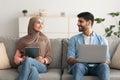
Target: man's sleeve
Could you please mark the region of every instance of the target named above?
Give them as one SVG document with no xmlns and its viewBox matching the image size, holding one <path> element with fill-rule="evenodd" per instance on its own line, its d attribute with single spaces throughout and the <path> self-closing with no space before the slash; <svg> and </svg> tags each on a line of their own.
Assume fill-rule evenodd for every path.
<svg viewBox="0 0 120 80">
<path fill-rule="evenodd" d="M 110 61 L 110 55 L 108 42 L 104 37 L 104 43 L 107 47 L 107 49 L 106 60 Z"/>
<path fill-rule="evenodd" d="M 76 39 L 72 38 L 69 40 L 68 47 L 67 60 L 70 58 L 75 58 L 75 40 Z"/>
</svg>

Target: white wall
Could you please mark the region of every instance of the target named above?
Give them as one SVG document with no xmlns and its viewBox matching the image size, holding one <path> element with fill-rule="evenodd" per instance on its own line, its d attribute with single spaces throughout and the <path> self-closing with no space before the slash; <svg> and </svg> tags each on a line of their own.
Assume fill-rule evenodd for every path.
<svg viewBox="0 0 120 80">
<path fill-rule="evenodd" d="M 75 16 L 79 13 L 84 11 L 88 11 L 92 12 L 95 16 L 96 17 L 108 17 L 107 14 L 107 13 L 116 11 L 115 12 L 120 10 L 120 0 L 0 0 L 0 31 L 0 36 L 13 37 L 18 37 L 18 17 L 22 15 L 21 11 L 24 9 L 27 9 L 29 12 L 29 14 L 38 13 L 39 11 L 39 9 L 45 9 L 47 13 L 47 15 L 60 15 L 60 12 L 65 12 L 67 16 L 68 15 L 75 15 Z M 99 33 L 103 34 L 104 32 L 104 30 L 102 26 L 99 26 L 95 25 L 97 30 L 95 30 Z"/>
</svg>

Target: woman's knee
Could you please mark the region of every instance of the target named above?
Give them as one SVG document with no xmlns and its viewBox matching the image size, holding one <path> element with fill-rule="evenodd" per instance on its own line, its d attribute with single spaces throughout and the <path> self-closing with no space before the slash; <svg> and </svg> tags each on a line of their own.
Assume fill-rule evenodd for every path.
<svg viewBox="0 0 120 80">
<path fill-rule="evenodd" d="M 27 65 L 31 64 L 32 60 L 32 58 L 26 58 L 23 63 L 23 64 L 27 64 Z"/>
<path fill-rule="evenodd" d="M 39 66 L 38 72 L 40 73 L 44 73 L 47 72 L 47 67 L 46 66 L 42 64 L 43 65 Z"/>
<path fill-rule="evenodd" d="M 33 66 L 31 68 L 31 72 L 35 72 L 36 73 L 37 72 L 38 74 L 37 68 Z"/>
</svg>

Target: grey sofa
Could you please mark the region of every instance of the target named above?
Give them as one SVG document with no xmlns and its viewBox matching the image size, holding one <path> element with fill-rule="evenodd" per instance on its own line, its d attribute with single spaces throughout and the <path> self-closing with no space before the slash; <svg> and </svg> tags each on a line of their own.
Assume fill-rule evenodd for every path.
<svg viewBox="0 0 120 80">
<path fill-rule="evenodd" d="M 46 73 L 42 73 L 39 75 L 40 79 L 41 80 L 72 80 L 72 75 L 68 73 L 67 74 L 67 69 L 66 56 L 68 44 L 68 39 L 50 39 L 51 45 L 52 46 L 53 60 L 52 64 L 50 64 L 48 68 L 48 72 Z M 0 80 L 14 80 L 16 79 L 18 75 L 18 70 L 17 72 L 16 66 L 13 61 L 13 57 L 15 53 L 16 48 L 16 44 L 18 40 L 19 39 L 14 38 L 10 38 L 0 37 L 0 42 L 4 42 L 6 49 L 8 57 L 9 57 L 10 63 L 12 67 L 13 68 L 2 70 L 0 70 Z M 111 80 L 120 80 L 120 70 L 112 69 L 111 70 L 110 76 Z M 119 39 L 115 40 L 112 40 L 108 43 L 110 43 L 110 46 L 111 58 L 113 54 L 111 53 L 114 53 L 115 50 L 118 45 L 118 44 L 120 41 Z M 93 76 L 86 76 L 85 75 L 84 80 L 98 80 L 97 77 Z"/>
</svg>

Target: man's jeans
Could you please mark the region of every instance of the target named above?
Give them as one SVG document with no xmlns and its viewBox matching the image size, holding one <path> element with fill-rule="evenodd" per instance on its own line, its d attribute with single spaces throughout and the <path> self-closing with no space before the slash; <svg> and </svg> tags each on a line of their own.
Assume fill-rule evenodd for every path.
<svg viewBox="0 0 120 80">
<path fill-rule="evenodd" d="M 77 63 L 73 65 L 72 68 L 71 72 L 73 75 L 73 80 L 83 80 L 83 77 L 86 75 L 91 75 L 96 76 L 100 79 L 98 80 L 110 80 L 110 69 L 108 65 L 104 63 L 98 64 L 97 65 L 93 67 L 89 67 L 88 64 L 84 63 Z"/>
<path fill-rule="evenodd" d="M 20 66 L 18 67 L 19 75 L 17 79 L 18 80 L 39 80 L 39 73 L 42 73 L 47 71 L 47 69 L 46 65 L 43 64 L 32 58 L 26 58 Z"/>
</svg>

